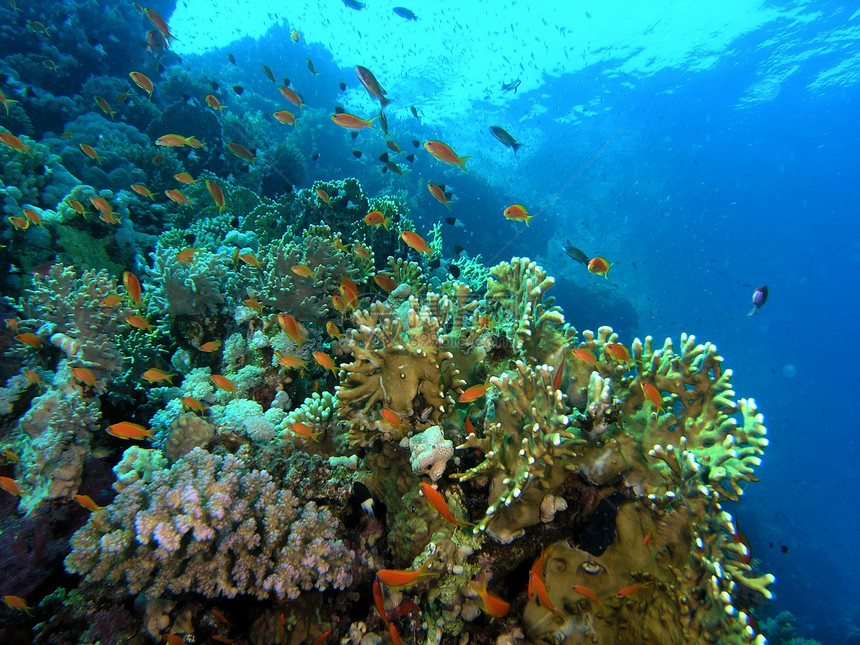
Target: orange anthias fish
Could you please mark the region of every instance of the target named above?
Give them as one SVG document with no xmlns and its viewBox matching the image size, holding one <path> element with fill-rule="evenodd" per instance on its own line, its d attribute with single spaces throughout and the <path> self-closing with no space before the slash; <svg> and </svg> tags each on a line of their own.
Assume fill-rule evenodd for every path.
<svg viewBox="0 0 860 645">
<path fill-rule="evenodd" d="M 445 186 L 431 183 L 427 184 L 428 189 L 432 196 L 448 208 L 450 209 L 449 205 L 451 200 L 447 199 L 445 192 Z"/>
<path fill-rule="evenodd" d="M 324 433 L 322 430 L 315 433 L 310 429 L 310 427 L 303 423 L 294 423 L 289 426 L 289 429 L 298 436 L 311 439 L 315 442 L 319 443 L 321 437 Z"/>
<path fill-rule="evenodd" d="M 384 598 L 379 579 L 375 578 L 372 584 L 372 588 L 374 601 L 377 610 L 384 623 L 388 623 L 387 615 L 384 604 Z"/>
<path fill-rule="evenodd" d="M 376 227 L 382 225 L 388 231 L 392 218 L 386 218 L 382 212 L 378 210 L 370 211 L 364 218 L 364 221 L 367 225 Z"/>
<path fill-rule="evenodd" d="M 100 165 L 100 158 L 98 152 L 91 146 L 87 144 L 82 143 L 78 146 L 84 154 L 88 156 L 94 160 Z"/>
<path fill-rule="evenodd" d="M 343 332 L 341 332 L 337 326 L 333 321 L 329 320 L 326 324 L 325 328 L 330 337 L 338 340 L 344 336 Z"/>
<path fill-rule="evenodd" d="M 135 423 L 129 422 L 121 422 L 108 426 L 107 431 L 111 435 L 124 440 L 138 440 L 146 438 L 150 440 L 154 439 L 153 431 Z"/>
<path fill-rule="evenodd" d="M 30 147 L 23 143 L 21 139 L 14 135 L 7 133 L 0 133 L 0 141 L 6 145 L 19 152 L 23 152 L 32 157 L 33 157 Z"/>
<path fill-rule="evenodd" d="M 470 523 L 458 520 L 452 514 L 446 502 L 440 493 L 428 483 L 422 482 L 419 486 L 422 493 L 430 505 L 446 520 L 458 526 L 465 527 L 470 527 L 474 525 Z"/>
<path fill-rule="evenodd" d="M 278 323 L 282 330 L 297 344 L 300 350 L 303 344 L 309 340 L 309 339 L 300 335 L 298 324 L 294 317 L 285 313 L 278 314 Z"/>
<path fill-rule="evenodd" d="M 193 185 L 197 180 L 192 177 L 189 173 L 185 172 L 181 172 L 174 175 L 174 178 L 181 183 L 187 185 Z"/>
<path fill-rule="evenodd" d="M 401 234 L 401 239 L 410 247 L 419 253 L 423 253 L 429 256 L 432 255 L 433 251 L 422 237 L 416 233 L 411 231 L 403 231 Z"/>
<path fill-rule="evenodd" d="M 76 200 L 68 199 L 67 203 L 74 211 L 81 215 L 85 216 L 87 211 L 84 205 L 80 201 Z"/>
<path fill-rule="evenodd" d="M 166 134 L 156 140 L 156 145 L 164 147 L 183 147 L 190 144 L 189 142 L 194 137 L 185 137 L 174 134 Z"/>
<path fill-rule="evenodd" d="M 534 216 L 530 215 L 525 207 L 520 204 L 514 204 L 505 209 L 504 214 L 504 218 L 514 221 L 524 221 L 528 226 L 530 221 Z"/>
<path fill-rule="evenodd" d="M 165 48 L 169 48 L 170 41 L 177 38 L 170 32 L 168 24 L 161 15 L 154 10 L 149 8 L 144 8 L 144 14 L 158 31 L 165 38 Z"/>
<path fill-rule="evenodd" d="M 278 363 L 288 369 L 305 369 L 307 362 L 294 355 L 284 355 L 278 354 Z"/>
<path fill-rule="evenodd" d="M 370 70 L 358 64 L 355 69 L 357 76 L 361 83 L 372 97 L 377 98 L 383 108 L 392 101 L 385 97 L 386 93 Z"/>
<path fill-rule="evenodd" d="M 143 317 L 138 315 L 128 315 L 125 319 L 126 322 L 133 327 L 143 330 L 148 330 L 152 328 L 152 324 L 147 320 Z"/>
<path fill-rule="evenodd" d="M 587 267 L 590 272 L 596 275 L 601 275 L 608 279 L 608 272 L 612 265 L 605 258 L 597 256 L 599 257 L 592 258 L 588 263 Z"/>
<path fill-rule="evenodd" d="M 482 397 L 490 386 L 489 380 L 483 384 L 471 386 L 462 393 L 458 400 L 463 403 L 467 403 L 472 402 Z"/>
<path fill-rule="evenodd" d="M 298 31 L 294 30 L 291 30 L 290 35 L 291 39 L 294 43 L 298 43 L 300 39 L 300 35 Z"/>
<path fill-rule="evenodd" d="M 31 347 L 35 349 L 41 349 L 42 343 L 38 336 L 29 332 L 25 332 L 20 334 L 16 335 L 16 340 Z"/>
<path fill-rule="evenodd" d="M 245 300 L 244 299 L 243 304 L 251 309 L 258 314 L 262 313 L 263 306 L 257 299 L 249 298 Z"/>
<path fill-rule="evenodd" d="M 358 288 L 354 281 L 346 276 L 342 276 L 341 281 L 340 292 L 348 306 L 353 309 L 356 309 L 358 305 Z"/>
<path fill-rule="evenodd" d="M 143 379 L 151 383 L 166 381 L 171 383 L 171 379 L 178 375 L 171 373 L 169 374 L 157 368 L 150 368 L 141 375 Z"/>
<path fill-rule="evenodd" d="M 133 71 L 129 73 L 129 75 L 133 82 L 140 88 L 146 92 L 151 100 L 154 89 L 154 85 L 150 78 L 139 72 Z"/>
<path fill-rule="evenodd" d="M 141 196 L 146 197 L 154 201 L 154 197 L 152 193 L 145 185 L 139 184 L 132 184 L 131 189 L 136 193 Z"/>
<path fill-rule="evenodd" d="M 629 595 L 633 594 L 645 587 L 644 583 L 638 583 L 633 585 L 620 589 L 616 592 L 616 596 L 621 597 L 625 597 Z"/>
<path fill-rule="evenodd" d="M 664 410 L 662 395 L 660 394 L 659 390 L 651 384 L 642 382 L 640 383 L 643 393 L 650 403 L 653 405 L 657 412 L 663 412 Z"/>
<path fill-rule="evenodd" d="M 211 180 L 206 180 L 205 184 L 208 192 L 219 209 L 219 214 L 225 210 L 226 210 L 224 193 L 218 184 Z"/>
<path fill-rule="evenodd" d="M 440 141 L 431 140 L 424 143 L 425 149 L 435 158 L 445 163 L 452 165 L 457 165 L 466 171 L 465 163 L 470 157 L 466 156 L 462 157 L 457 156 L 451 148 L 446 144 Z"/>
<path fill-rule="evenodd" d="M 575 357 L 581 361 L 591 365 L 597 366 L 598 362 L 597 358 L 591 350 L 585 347 L 581 347 L 577 349 L 572 351 L 571 354 Z"/>
<path fill-rule="evenodd" d="M 295 124 L 296 118 L 294 114 L 287 110 L 281 110 L 274 112 L 272 116 L 280 123 L 289 125 L 294 126 Z"/>
<path fill-rule="evenodd" d="M 316 193 L 320 200 L 329 205 L 330 205 L 330 197 L 328 193 L 323 189 L 319 187 L 313 189 Z"/>
<path fill-rule="evenodd" d="M 387 622 L 388 630 L 393 645 L 403 645 L 402 639 L 400 637 L 399 632 L 395 624 L 391 622 Z"/>
<path fill-rule="evenodd" d="M 21 496 L 22 492 L 16 481 L 10 477 L 0 476 L 0 488 L 1 488 L 10 494 L 16 496 Z"/>
<path fill-rule="evenodd" d="M 417 570 L 400 570 L 382 569 L 377 571 L 376 575 L 376 579 L 380 582 L 390 587 L 395 588 L 405 587 L 414 584 L 424 577 L 435 576 L 439 573 L 429 569 L 429 561 L 427 561 Z"/>
<path fill-rule="evenodd" d="M 402 430 L 404 426 L 398 414 L 392 410 L 386 408 L 380 409 L 380 415 L 394 428 L 398 430 Z"/>
<path fill-rule="evenodd" d="M 220 102 L 217 97 L 211 94 L 205 96 L 205 100 L 208 106 L 214 110 L 221 112 L 223 112 L 224 107 Z"/>
<path fill-rule="evenodd" d="M 72 367 L 70 370 L 75 379 L 82 383 L 92 387 L 96 387 L 98 383 L 94 373 L 90 369 L 82 367 Z"/>
<path fill-rule="evenodd" d="M 214 374 L 210 376 L 210 379 L 215 386 L 225 391 L 232 393 L 236 392 L 236 387 L 233 381 L 222 375 Z"/>
<path fill-rule="evenodd" d="M 94 101 L 97 105 L 105 114 L 109 115 L 112 121 L 116 112 L 110 105 L 107 100 L 97 94 L 94 98 Z"/>
<path fill-rule="evenodd" d="M 607 343 L 604 347 L 605 353 L 618 362 L 624 362 L 628 364 L 636 362 L 630 355 L 625 346 L 619 343 Z"/>
<path fill-rule="evenodd" d="M 300 277 L 307 278 L 314 278 L 314 273 L 312 269 L 306 265 L 296 265 L 291 267 L 291 272 Z"/>
<path fill-rule="evenodd" d="M 395 290 L 398 286 L 394 279 L 387 275 L 379 273 L 374 276 L 374 282 L 382 289 L 389 294 Z"/>
<path fill-rule="evenodd" d="M 128 271 L 125 271 L 122 276 L 123 282 L 129 298 L 133 305 L 142 306 L 142 287 L 137 277 L 132 273 Z"/>
<path fill-rule="evenodd" d="M 27 230 L 30 226 L 30 222 L 25 218 L 18 216 L 11 216 L 6 218 L 9 222 L 16 230 L 23 231 Z"/>
<path fill-rule="evenodd" d="M 331 298 L 333 307 L 343 316 L 345 316 L 348 309 L 347 304 L 343 297 L 338 294 L 332 294 Z"/>
<path fill-rule="evenodd" d="M 93 205 L 101 214 L 102 218 L 107 218 L 105 221 L 111 222 L 108 220 L 114 219 L 118 220 L 115 213 L 109 203 L 104 199 L 100 197 L 93 197 L 89 199 Z"/>
<path fill-rule="evenodd" d="M 286 100 L 295 105 L 301 109 L 303 109 L 304 103 L 300 96 L 296 92 L 289 88 L 285 86 L 280 86 L 279 91 Z"/>
<path fill-rule="evenodd" d="M 95 502 L 90 496 L 78 494 L 74 495 L 74 499 L 83 507 L 89 510 L 94 512 L 104 508 L 96 504 Z"/>
<path fill-rule="evenodd" d="M 352 114 L 344 112 L 331 115 L 331 120 L 336 124 L 343 128 L 352 129 L 374 128 L 373 122 L 378 117 L 373 117 L 369 120 L 362 119 L 362 118 Z"/>
<path fill-rule="evenodd" d="M 11 609 L 19 611 L 23 611 L 28 614 L 30 614 L 31 607 L 27 606 L 25 599 L 19 596 L 13 595 L 4 595 L 2 598 L 3 602 Z"/>
<path fill-rule="evenodd" d="M 0 91 L 0 103 L 4 106 L 6 110 L 7 115 L 9 117 L 10 105 L 19 102 L 18 100 L 10 99 L 4 95 L 2 91 Z"/>
<path fill-rule="evenodd" d="M 193 411 L 203 413 L 205 409 L 201 402 L 193 397 L 188 396 L 180 399 L 183 404 Z"/>
<path fill-rule="evenodd" d="M 169 189 L 165 191 L 165 195 L 173 202 L 179 205 L 190 205 L 191 201 L 182 193 L 180 191 L 173 189 Z"/>
<path fill-rule="evenodd" d="M 488 591 L 486 574 L 482 574 L 479 581 L 474 580 L 469 582 L 470 588 L 478 594 L 482 602 L 482 609 L 489 615 L 494 618 L 500 618 L 506 616 L 510 608 L 510 604 Z"/>
<path fill-rule="evenodd" d="M 227 147 L 230 152 L 239 158 L 247 162 L 251 165 L 255 163 L 257 156 L 240 143 L 228 143 Z"/>
<path fill-rule="evenodd" d="M 571 589 L 575 591 L 586 598 L 599 605 L 602 606 L 602 604 L 594 591 L 587 587 L 582 585 L 572 585 Z"/>
<path fill-rule="evenodd" d="M 262 268 L 262 264 L 258 258 L 252 253 L 246 253 L 237 255 L 238 259 L 244 263 L 257 268 Z"/>
<path fill-rule="evenodd" d="M 221 348 L 221 340 L 214 340 L 203 343 L 199 346 L 199 350 L 205 352 L 211 353 L 217 351 Z"/>
<path fill-rule="evenodd" d="M 192 247 L 188 247 L 177 252 L 175 258 L 177 261 L 187 263 L 193 262 L 193 260 L 196 254 L 199 253 L 199 249 Z"/>
</svg>

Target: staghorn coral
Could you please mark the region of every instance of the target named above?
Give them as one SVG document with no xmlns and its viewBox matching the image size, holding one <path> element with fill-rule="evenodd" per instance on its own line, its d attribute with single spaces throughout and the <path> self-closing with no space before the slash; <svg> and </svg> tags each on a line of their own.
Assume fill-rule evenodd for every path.
<svg viewBox="0 0 860 645">
<path fill-rule="evenodd" d="M 311 501 L 302 504 L 290 489 L 280 488 L 268 472 L 251 468 L 247 451 L 221 457 L 197 448 L 167 469 L 154 473 L 151 482 L 138 481 L 125 488 L 105 510 L 93 514 L 87 524 L 71 538 L 72 551 L 65 561 L 67 570 L 84 576 L 86 585 L 98 584 L 118 595 L 143 591 L 148 598 L 158 598 L 168 590 L 174 593 L 193 591 L 207 597 L 232 597 L 242 593 L 258 597 L 295 598 L 304 590 L 347 589 L 352 583 L 356 556 L 338 536 L 344 531 L 329 509 Z"/>
</svg>

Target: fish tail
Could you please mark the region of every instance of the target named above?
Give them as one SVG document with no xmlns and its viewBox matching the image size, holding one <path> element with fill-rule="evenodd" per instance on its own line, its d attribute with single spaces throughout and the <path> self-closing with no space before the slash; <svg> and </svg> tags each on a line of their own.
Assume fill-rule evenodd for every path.
<svg viewBox="0 0 860 645">
<path fill-rule="evenodd" d="M 518 149 L 524 144 L 518 142 L 514 142 L 511 147 L 516 155 Z"/>
<path fill-rule="evenodd" d="M 384 109 L 386 106 L 392 102 L 392 100 L 387 98 L 383 96 L 380 96 L 379 98 L 381 106 Z"/>
<path fill-rule="evenodd" d="M 758 312 L 758 307 L 753 307 L 753 309 L 746 315 L 748 316 L 752 316 L 757 314 Z"/>
<path fill-rule="evenodd" d="M 467 171 L 465 164 L 466 161 L 472 157 L 468 156 L 463 156 L 465 157 L 461 157 L 457 158 L 457 164 L 462 170 Z"/>
</svg>

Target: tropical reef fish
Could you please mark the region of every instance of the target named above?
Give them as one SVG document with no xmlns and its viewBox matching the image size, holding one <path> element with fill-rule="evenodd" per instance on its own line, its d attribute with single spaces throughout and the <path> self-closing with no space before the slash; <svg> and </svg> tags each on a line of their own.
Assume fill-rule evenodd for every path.
<svg viewBox="0 0 860 645">
<path fill-rule="evenodd" d="M 79 147 L 83 153 L 94 160 L 100 165 L 100 158 L 98 152 L 91 146 L 82 142 Z"/>
<path fill-rule="evenodd" d="M 0 92 L 0 104 L 2 104 L 6 110 L 7 115 L 9 117 L 10 105 L 14 103 L 18 103 L 20 101 L 13 99 L 11 99 L 5 96 L 1 90 Z"/>
<path fill-rule="evenodd" d="M 490 386 L 489 380 L 482 384 L 472 386 L 466 389 L 460 396 L 458 400 L 461 402 L 466 403 L 472 402 L 482 397 Z"/>
<path fill-rule="evenodd" d="M 315 70 L 315 66 L 310 58 L 306 59 L 306 64 L 309 71 L 315 76 L 319 73 Z"/>
<path fill-rule="evenodd" d="M 451 148 L 446 144 L 440 141 L 431 140 L 424 143 L 425 149 L 435 158 L 445 163 L 458 166 L 465 170 L 465 162 L 472 157 L 467 156 L 461 157 L 457 156 Z"/>
<path fill-rule="evenodd" d="M 137 277 L 132 273 L 126 270 L 122 275 L 123 283 L 129 298 L 132 303 L 137 306 L 142 306 L 142 287 Z"/>
<path fill-rule="evenodd" d="M 593 352 L 589 348 L 581 347 L 577 349 L 572 351 L 571 354 L 575 357 L 581 361 L 591 365 L 597 366 L 598 362 L 596 357 Z"/>
<path fill-rule="evenodd" d="M 116 112 L 109 104 L 107 100 L 97 94 L 94 98 L 94 101 L 99 108 L 106 114 L 110 116 L 112 121 Z"/>
<path fill-rule="evenodd" d="M 445 186 L 427 182 L 429 183 L 427 185 L 429 191 L 432 196 L 445 206 L 450 209 L 449 205 L 450 201 L 447 197 L 445 191 Z"/>
<path fill-rule="evenodd" d="M 337 366 L 329 355 L 323 352 L 319 351 L 314 351 L 313 356 L 315 360 L 323 369 L 328 370 L 336 374 L 338 370 Z"/>
<path fill-rule="evenodd" d="M 18 611 L 22 611 L 29 614 L 31 609 L 27 604 L 24 598 L 14 595 L 4 595 L 2 598 L 3 602 L 11 609 Z"/>
<path fill-rule="evenodd" d="M 279 90 L 283 97 L 287 99 L 291 103 L 297 106 L 301 109 L 303 109 L 304 103 L 300 96 L 296 92 L 289 88 L 285 86 L 280 86 Z"/>
<path fill-rule="evenodd" d="M 299 330 L 298 324 L 294 317 L 286 313 L 280 313 L 278 316 L 278 323 L 283 332 L 295 342 L 300 349 L 303 344 L 310 339 L 302 336 Z"/>
<path fill-rule="evenodd" d="M 514 204 L 504 209 L 504 218 L 514 221 L 524 221 L 528 226 L 531 220 L 534 216 L 529 214 L 526 208 L 520 204 Z"/>
<path fill-rule="evenodd" d="M 205 100 L 208 106 L 213 109 L 223 113 L 224 106 L 222 105 L 216 96 L 211 94 L 206 95 Z"/>
<path fill-rule="evenodd" d="M 297 423 L 290 424 L 289 429 L 298 436 L 311 439 L 315 442 L 319 443 L 320 437 L 324 434 L 322 430 L 317 432 L 313 432 L 310 427 L 303 423 Z"/>
<path fill-rule="evenodd" d="M 386 92 L 382 87 L 372 72 L 363 66 L 357 65 L 355 69 L 358 79 L 372 97 L 378 99 L 383 109 L 392 101 L 386 97 Z"/>
<path fill-rule="evenodd" d="M 342 0 L 342 1 L 346 7 L 356 10 L 360 10 L 365 7 L 365 3 L 360 2 L 356 0 Z"/>
<path fill-rule="evenodd" d="M 161 15 L 151 8 L 144 8 L 144 15 L 149 19 L 152 24 L 165 39 L 165 48 L 169 50 L 169 45 L 170 41 L 177 38 L 170 32 L 168 24 Z"/>
<path fill-rule="evenodd" d="M 141 184 L 132 184 L 131 189 L 140 196 L 149 198 L 150 200 L 154 201 L 154 197 L 151 191 L 145 185 Z"/>
<path fill-rule="evenodd" d="M 331 120 L 336 124 L 343 128 L 352 129 L 373 128 L 373 121 L 377 119 L 374 117 L 368 120 L 363 119 L 355 115 L 343 112 L 345 113 L 337 113 L 331 116 Z"/>
<path fill-rule="evenodd" d="M 404 587 L 413 585 L 425 577 L 440 575 L 438 573 L 429 569 L 430 562 L 428 559 L 418 570 L 403 570 L 381 569 L 376 572 L 376 579 L 389 587 L 396 588 Z"/>
<path fill-rule="evenodd" d="M 154 89 L 154 85 L 150 78 L 141 72 L 133 71 L 129 73 L 129 75 L 133 82 L 140 88 L 146 92 L 151 100 Z"/>
<path fill-rule="evenodd" d="M 252 166 L 258 157 L 240 143 L 232 142 L 227 145 L 228 150 L 236 156 L 241 159 L 248 162 Z"/>
<path fill-rule="evenodd" d="M 24 332 L 15 336 L 16 340 L 35 349 L 41 349 L 42 343 L 38 336 L 32 333 L 28 332 Z"/>
<path fill-rule="evenodd" d="M 14 496 L 21 496 L 22 492 L 19 486 L 15 480 L 9 477 L 4 476 L 0 476 L 0 488 L 1 488 L 10 494 Z"/>
<path fill-rule="evenodd" d="M 201 344 L 198 349 L 203 352 L 211 353 L 218 351 L 221 347 L 221 340 L 213 340 Z"/>
<path fill-rule="evenodd" d="M 188 143 L 193 137 L 185 137 L 174 134 L 166 134 L 155 141 L 156 145 L 164 147 L 183 147 L 190 144 Z"/>
<path fill-rule="evenodd" d="M 582 585 L 572 585 L 571 588 L 579 594 L 599 605 L 602 606 L 602 604 L 594 591 L 587 587 Z"/>
<path fill-rule="evenodd" d="M 124 440 L 154 439 L 153 431 L 135 423 L 129 422 L 120 422 L 108 426 L 107 431 L 111 435 Z"/>
<path fill-rule="evenodd" d="M 386 218 L 382 212 L 378 210 L 370 211 L 364 218 L 364 221 L 367 225 L 376 227 L 382 225 L 385 229 L 389 229 L 391 218 Z"/>
<path fill-rule="evenodd" d="M 152 328 L 152 324 L 147 321 L 144 317 L 137 315 L 129 315 L 125 317 L 125 321 L 130 325 L 138 329 L 144 330 L 148 330 Z"/>
<path fill-rule="evenodd" d="M 92 387 L 96 387 L 98 383 L 94 374 L 90 369 L 82 367 L 72 367 L 70 370 L 74 378 L 78 381 Z"/>
<path fill-rule="evenodd" d="M 754 292 L 752 298 L 753 309 L 749 312 L 748 316 L 754 315 L 766 304 L 769 294 L 769 290 L 767 286 L 757 288 Z"/>
<path fill-rule="evenodd" d="M 81 506 L 89 510 L 94 512 L 99 510 L 104 507 L 99 506 L 89 495 L 75 494 L 74 498 Z"/>
<path fill-rule="evenodd" d="M 262 67 L 264 73 L 269 80 L 273 83 L 277 83 L 276 79 L 273 72 L 270 67 L 266 66 L 268 65 L 263 64 Z"/>
<path fill-rule="evenodd" d="M 273 117 L 280 123 L 289 125 L 293 126 L 296 120 L 295 116 L 288 110 L 280 110 L 273 113 Z"/>
<path fill-rule="evenodd" d="M 171 379 L 178 375 L 171 373 L 169 374 L 158 368 L 151 368 L 142 373 L 143 379 L 151 383 L 167 381 L 171 383 Z"/>
<path fill-rule="evenodd" d="M 605 353 L 617 362 L 632 363 L 636 361 L 630 356 L 626 347 L 619 343 L 607 343 L 604 347 Z"/>
<path fill-rule="evenodd" d="M 177 190 L 173 189 L 169 189 L 165 191 L 165 195 L 173 202 L 179 205 L 190 205 L 191 201 L 184 194 Z"/>
<path fill-rule="evenodd" d="M 564 248 L 567 255 L 572 259 L 577 262 L 588 265 L 589 261 L 589 258 L 583 251 L 576 247 L 571 244 L 569 240 L 568 240 Z"/>
<path fill-rule="evenodd" d="M 487 577 L 485 573 L 481 573 L 479 580 L 474 580 L 469 582 L 469 587 L 478 595 L 481 600 L 482 608 L 487 614 L 494 618 L 501 618 L 507 615 L 510 608 L 510 604 L 487 590 Z"/>
<path fill-rule="evenodd" d="M 211 180 L 206 180 L 205 184 L 208 192 L 219 209 L 219 214 L 226 209 L 224 193 L 218 184 Z"/>
<path fill-rule="evenodd" d="M 401 234 L 401 239 L 409 246 L 418 252 L 428 255 L 432 255 L 432 251 L 423 238 L 415 232 L 409 231 L 403 231 Z"/>
<path fill-rule="evenodd" d="M 21 139 L 14 135 L 7 133 L 0 133 L 0 141 L 6 145 L 19 152 L 23 152 L 32 157 L 33 157 L 30 147 L 23 143 Z"/>
<path fill-rule="evenodd" d="M 516 141 L 513 136 L 508 133 L 505 129 L 499 126 L 490 126 L 491 134 L 499 141 L 506 146 L 511 148 L 515 154 L 520 146 L 524 145 Z"/>
<path fill-rule="evenodd" d="M 601 275 L 608 279 L 608 272 L 612 265 L 604 257 L 597 257 L 593 258 L 588 262 L 587 267 L 590 272 L 596 275 Z"/>
<path fill-rule="evenodd" d="M 403 7 L 395 7 L 391 10 L 397 15 L 408 20 L 414 21 L 419 19 L 412 11 L 407 8 Z"/>
<path fill-rule="evenodd" d="M 474 526 L 471 523 L 457 520 L 451 512 L 446 502 L 438 490 L 426 482 L 422 482 L 419 486 L 422 494 L 425 498 L 430 506 L 436 510 L 440 515 L 449 522 L 458 526 L 465 527 Z"/>
<path fill-rule="evenodd" d="M 210 375 L 210 379 L 215 386 L 225 391 L 233 393 L 236 392 L 236 387 L 233 381 L 223 375 L 213 374 Z"/>
<path fill-rule="evenodd" d="M 502 82 L 502 91 L 513 91 L 515 95 L 521 83 L 521 79 L 517 79 L 509 83 Z"/>
<path fill-rule="evenodd" d="M 291 39 L 294 43 L 298 43 L 300 39 L 300 35 L 298 31 L 296 30 L 291 30 L 290 35 Z"/>
</svg>

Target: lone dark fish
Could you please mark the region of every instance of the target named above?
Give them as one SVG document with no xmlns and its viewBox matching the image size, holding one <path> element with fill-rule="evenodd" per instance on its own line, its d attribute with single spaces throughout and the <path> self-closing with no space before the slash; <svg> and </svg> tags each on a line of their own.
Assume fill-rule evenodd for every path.
<svg viewBox="0 0 860 645">
<path fill-rule="evenodd" d="M 360 10 L 364 8 L 365 4 L 356 0 L 342 0 L 342 1 L 346 7 L 356 10 Z"/>
<path fill-rule="evenodd" d="M 414 105 L 410 105 L 410 110 L 412 114 L 416 119 L 420 119 L 418 112 L 415 106 Z"/>
<path fill-rule="evenodd" d="M 357 77 L 371 96 L 378 99 L 383 108 L 392 101 L 385 96 L 386 92 L 381 86 L 371 71 L 363 66 L 357 65 L 355 68 Z"/>
<path fill-rule="evenodd" d="M 378 114 L 379 118 L 379 122 L 381 130 L 388 136 L 388 123 L 387 118 L 381 108 Z"/>
<path fill-rule="evenodd" d="M 261 66 L 263 71 L 266 76 L 271 82 L 276 83 L 276 80 L 272 71 L 271 68 L 264 64 Z"/>
<path fill-rule="evenodd" d="M 571 244 L 568 239 L 565 249 L 566 254 L 572 259 L 576 261 L 588 265 L 590 258 L 584 252 Z"/>
<path fill-rule="evenodd" d="M 524 145 L 516 141 L 513 136 L 500 126 L 490 126 L 490 130 L 493 136 L 504 145 L 511 148 L 515 154 L 520 146 Z"/>
<path fill-rule="evenodd" d="M 757 288 L 754 292 L 752 298 L 753 309 L 749 312 L 748 316 L 754 315 L 766 304 L 769 294 L 769 290 L 767 286 Z"/>
<path fill-rule="evenodd" d="M 309 57 L 306 62 L 307 67 L 310 72 L 315 76 L 318 74 L 311 59 Z"/>
<path fill-rule="evenodd" d="M 340 82 L 339 85 L 339 87 L 341 91 L 345 91 L 347 88 L 347 86 L 345 82 Z"/>
<path fill-rule="evenodd" d="M 502 82 L 502 91 L 509 91 L 513 90 L 514 94 L 516 94 L 517 90 L 521 83 L 521 79 L 517 79 L 509 83 Z"/>
<path fill-rule="evenodd" d="M 417 16 L 410 10 L 406 8 L 402 7 L 394 7 L 393 12 L 397 15 L 405 19 L 410 20 L 418 20 Z"/>
<path fill-rule="evenodd" d="M 228 59 L 232 65 L 237 65 L 236 59 L 232 53 L 228 53 Z"/>
<path fill-rule="evenodd" d="M 233 85 L 232 88 L 234 92 L 238 95 L 240 95 L 244 92 L 244 88 L 242 86 L 238 85 Z"/>
</svg>

